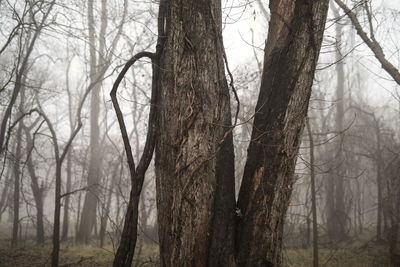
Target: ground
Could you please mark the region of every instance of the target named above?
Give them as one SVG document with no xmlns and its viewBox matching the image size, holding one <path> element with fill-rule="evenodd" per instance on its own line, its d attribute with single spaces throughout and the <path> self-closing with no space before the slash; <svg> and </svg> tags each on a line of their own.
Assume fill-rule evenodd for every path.
<svg viewBox="0 0 400 267">
<path fill-rule="evenodd" d="M 355 267 L 370 267 L 388 266 L 388 250 L 386 246 L 373 241 L 361 242 L 358 241 L 344 244 L 340 244 L 338 249 L 320 249 L 320 266 Z M 64 244 L 61 249 L 60 254 L 60 266 L 111 266 L 113 258 L 113 248 L 110 244 L 104 248 L 100 248 L 93 246 L 73 246 L 70 244 Z M 10 266 L 16 267 L 17 266 L 50 266 L 51 245 L 49 244 L 42 246 L 27 244 L 25 246 L 15 249 L 10 249 L 9 243 L 1 242 L 2 246 L 0 249 L 0 265 L 5 267 Z M 312 266 L 312 248 L 307 249 L 286 249 L 284 255 L 284 266 L 291 266 L 298 267 L 307 266 Z M 141 256 L 139 261 L 134 260 L 134 266 L 158 266 L 157 253 L 157 247 L 148 245 L 142 251 Z"/>
</svg>

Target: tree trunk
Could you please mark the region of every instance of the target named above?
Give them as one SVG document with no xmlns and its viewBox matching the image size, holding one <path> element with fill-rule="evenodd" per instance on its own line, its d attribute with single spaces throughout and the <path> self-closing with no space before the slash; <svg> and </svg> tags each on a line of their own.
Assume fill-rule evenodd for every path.
<svg viewBox="0 0 400 267">
<path fill-rule="evenodd" d="M 67 195 L 65 196 L 63 220 L 61 241 L 65 242 L 68 238 L 69 220 L 69 211 L 70 195 L 67 193 L 71 191 L 71 182 L 72 176 L 71 172 L 72 166 L 72 161 L 71 157 L 72 151 L 69 151 L 67 157 L 67 174 L 66 191 Z"/>
<path fill-rule="evenodd" d="M 52 260 L 51 265 L 52 263 L 52 267 L 57 267 L 58 265 L 60 242 L 59 234 L 60 236 L 60 221 L 61 199 L 61 173 L 62 163 L 58 157 L 56 155 L 56 168 L 55 201 L 54 219 L 53 234 L 53 241 Z M 57 144 L 54 145 L 57 146 Z"/>
<path fill-rule="evenodd" d="M 379 122 L 374 116 L 375 126 L 376 142 L 376 168 L 377 198 L 378 205 L 377 214 L 377 226 L 376 234 L 377 242 L 382 241 L 382 230 L 383 210 L 383 192 L 382 194 L 383 184 L 382 178 L 383 164 L 381 144 L 381 134 L 380 129 Z"/>
<path fill-rule="evenodd" d="M 25 73 L 28 68 L 28 62 L 31 54 L 35 45 L 35 43 L 39 36 L 53 7 L 55 0 L 50 2 L 47 10 L 41 10 L 38 14 L 44 12 L 39 24 L 33 23 L 37 26 L 33 34 L 32 39 L 28 38 L 29 44 L 24 55 L 20 55 L 18 56 L 23 57 L 15 78 L 15 83 L 11 98 L 4 113 L 1 123 L 0 130 L 0 156 L 5 149 L 6 143 L 5 143 L 8 121 L 12 114 L 12 110 L 24 83 L 22 82 L 23 76 L 27 73 Z M 28 31 L 28 36 L 32 33 L 29 29 Z"/>
<path fill-rule="evenodd" d="M 12 176 L 11 171 L 12 171 L 11 164 L 8 164 L 7 166 L 7 170 L 5 176 L 4 185 L 0 198 L 0 223 L 2 220 L 2 215 L 6 209 L 8 205 L 8 199 L 10 187 L 10 184 Z M 10 150 L 13 151 L 14 151 L 14 147 Z"/>
<path fill-rule="evenodd" d="M 294 169 L 311 92 L 311 88 L 322 39 L 328 6 L 328 0 L 297 0 L 294 5 L 290 0 L 271 1 L 272 15 L 260 92 L 242 185 L 240 190 L 237 210 L 235 205 L 234 151 L 233 147 L 229 89 L 225 78 L 221 23 L 221 0 L 196 1 L 192 0 L 161 0 L 159 16 L 159 37 L 165 38 L 165 42 L 157 44 L 162 46 L 159 62 L 161 76 L 157 79 L 156 150 L 155 165 L 161 266 L 280 266 L 284 217 L 288 206 L 293 181 Z M 134 232 L 137 222 L 137 207 L 140 191 L 132 191 L 123 228 L 130 227 Z M 137 238 L 131 233 L 121 237 L 120 249 L 128 247 L 128 238 Z"/>
<path fill-rule="evenodd" d="M 100 245 L 101 249 L 104 245 L 104 242 L 107 226 L 108 217 L 110 212 L 111 203 L 112 197 L 112 193 L 116 183 L 119 168 L 120 164 L 117 162 L 116 164 L 115 162 L 114 170 L 113 168 L 110 184 L 108 190 L 107 198 L 105 199 L 106 203 L 103 207 L 103 213 L 101 219 L 99 235 L 100 241 Z"/>
<path fill-rule="evenodd" d="M 335 199 L 334 214 L 330 219 L 333 223 L 333 231 L 330 237 L 334 240 L 343 240 L 346 236 L 346 220 L 347 216 L 345 208 L 345 196 L 344 177 L 346 166 L 345 161 L 345 157 L 343 149 L 343 134 L 341 139 L 340 137 L 336 148 L 337 150 L 335 158 L 335 162 L 334 179 L 335 183 L 334 187 L 335 191 Z M 343 126 L 344 118 L 344 88 L 345 84 L 344 69 L 344 60 L 341 53 L 342 31 L 343 26 L 336 22 L 336 35 L 338 46 L 336 53 L 337 82 L 336 95 L 336 103 L 335 126 L 336 130 L 340 132 L 344 130 Z"/>
<path fill-rule="evenodd" d="M 34 164 L 32 160 L 32 155 L 29 155 L 27 162 L 28 171 L 31 178 L 31 187 L 35 202 L 36 208 L 36 240 L 37 244 L 44 244 L 44 234 L 43 211 L 43 188 L 39 186 L 39 182 L 36 173 Z M 33 149 L 33 141 L 31 136 L 29 132 L 29 129 L 23 126 L 25 132 L 27 147 L 29 150 Z"/>
<path fill-rule="evenodd" d="M 14 205 L 13 206 L 14 209 L 13 216 L 14 214 L 13 221 L 12 240 L 11 244 L 14 248 L 18 243 L 19 220 L 19 216 L 20 186 L 21 173 L 20 170 L 20 163 L 22 152 L 21 154 L 22 146 L 22 136 L 23 124 L 21 120 L 18 125 L 16 136 L 16 143 L 17 143 L 16 147 L 13 170 L 14 170 L 14 196 L 13 201 Z M 24 113 L 25 97 L 25 88 L 22 86 L 21 91 L 20 101 L 18 110 L 17 117 L 19 117 Z M 23 82 L 26 80 L 24 79 L 19 82 Z"/>
<path fill-rule="evenodd" d="M 13 220 L 12 235 L 12 239 L 11 243 L 12 247 L 16 247 L 18 244 L 19 219 L 20 192 L 20 178 L 21 180 L 20 171 L 20 166 L 21 150 L 22 142 L 21 138 L 22 132 L 22 123 L 20 122 L 18 126 L 17 132 L 16 135 L 16 140 L 17 144 L 15 154 L 14 164 L 13 168 L 14 172 L 14 183 L 13 206 L 14 210 L 13 211 Z"/>
<path fill-rule="evenodd" d="M 155 162 L 161 266 L 234 266 L 229 264 L 233 257 L 233 227 L 235 207 L 234 172 L 234 160 L 229 93 L 229 89 L 225 78 L 224 69 L 221 24 L 221 0 L 200 1 L 196 0 L 171 0 L 166 7 L 166 41 L 160 64 L 162 70 L 168 70 L 161 73 L 161 86 L 158 94 L 160 107 L 157 112 L 156 158 Z"/>
<path fill-rule="evenodd" d="M 239 266 L 281 266 L 281 254 L 282 244 L 283 224 L 292 189 L 294 170 L 297 157 L 301 134 L 304 127 L 304 119 L 307 113 L 308 106 L 315 69 L 319 54 L 329 1 L 304 1 L 296 0 L 293 13 L 287 11 L 291 9 L 291 4 L 287 3 L 283 13 L 277 12 L 285 21 L 290 21 L 288 30 L 278 32 L 279 38 L 265 61 L 259 98 L 256 108 L 251 141 L 248 151 L 248 157 L 238 201 L 238 207 L 243 217 L 238 223 L 236 245 Z M 275 3 L 271 0 L 271 9 Z"/>
<path fill-rule="evenodd" d="M 89 39 L 90 61 L 90 80 L 91 84 L 97 83 L 92 90 L 91 94 L 90 117 L 90 158 L 87 182 L 88 190 L 85 196 L 77 239 L 78 243 L 88 243 L 90 235 L 96 220 L 96 212 L 98 197 L 100 170 L 100 165 L 101 155 L 99 147 L 99 126 L 98 121 L 100 106 L 100 86 L 97 65 L 97 54 L 95 42 L 95 29 L 93 0 L 89 0 L 88 3 L 88 19 Z"/>
<path fill-rule="evenodd" d="M 314 267 L 318 267 L 319 263 L 318 256 L 318 236 L 317 221 L 316 192 L 315 181 L 314 158 L 314 142 L 310 124 L 308 117 L 307 119 L 307 129 L 309 138 L 310 152 L 310 180 L 311 188 L 312 210 L 312 215 L 313 221 L 312 219 L 313 229 L 313 265 Z"/>
</svg>

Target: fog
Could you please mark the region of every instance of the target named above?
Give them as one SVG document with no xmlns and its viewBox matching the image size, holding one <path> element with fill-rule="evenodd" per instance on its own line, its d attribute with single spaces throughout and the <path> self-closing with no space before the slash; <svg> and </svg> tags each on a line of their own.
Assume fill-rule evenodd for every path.
<svg viewBox="0 0 400 267">
<path fill-rule="evenodd" d="M 143 51 L 156 53 L 159 1 L 83 1 L 73 0 L 51 1 L 23 1 L 14 0 L 0 2 L 0 160 L 0 266 L 49 265 L 57 247 L 61 247 L 60 264 L 82 264 L 86 266 L 110 266 L 119 246 L 130 201 L 133 176 L 115 109 L 110 97 L 114 82 L 132 56 Z M 323 39 L 312 87 L 307 118 L 302 121 L 303 126 L 293 181 L 290 185 L 290 203 L 284 217 L 283 240 L 283 266 L 311 266 L 313 257 L 313 238 L 318 234 L 319 262 L 321 266 L 398 266 L 400 257 L 398 234 L 400 211 L 400 115 L 399 67 L 400 61 L 400 2 L 386 0 L 345 1 L 379 55 L 361 37 L 350 17 L 335 1 L 331 1 Z M 222 0 L 222 25 L 223 43 L 226 53 L 225 75 L 229 85 L 231 77 L 240 102 L 238 118 L 235 113 L 238 106 L 233 90 L 230 96 L 234 152 L 235 196 L 237 201 L 246 163 L 263 72 L 264 51 L 271 15 L 267 1 Z M 137 175 L 148 134 L 152 93 L 154 58 L 140 58 L 127 72 L 119 85 L 117 96 L 126 128 Z M 145 171 L 143 186 L 139 192 L 137 237 L 134 261 L 130 266 L 159 266 L 163 261 L 159 255 L 159 229 L 161 220 L 157 215 L 156 169 L 152 150 L 152 159 Z M 17 251 L 33 257 L 33 264 L 27 255 L 16 260 Z M 237 216 L 242 217 L 241 210 L 236 207 Z M 390 63 L 392 74 L 384 66 Z M 316 207 L 313 214 L 313 194 Z M 37 247 L 43 248 L 43 253 L 38 253 Z"/>
</svg>

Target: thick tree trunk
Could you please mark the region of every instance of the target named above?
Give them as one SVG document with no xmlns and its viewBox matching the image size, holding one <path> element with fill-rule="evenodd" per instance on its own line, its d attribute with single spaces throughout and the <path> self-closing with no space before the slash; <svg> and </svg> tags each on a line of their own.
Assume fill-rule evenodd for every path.
<svg viewBox="0 0 400 267">
<path fill-rule="evenodd" d="M 235 208 L 234 173 L 234 156 L 231 129 L 231 119 L 229 89 L 225 78 L 224 69 L 221 24 L 221 0 L 200 1 L 196 0 L 171 0 L 166 7 L 166 42 L 161 58 L 161 85 L 158 93 L 159 103 L 157 115 L 156 160 L 155 160 L 161 266 L 235 266 L 229 263 L 233 259 L 233 225 Z"/>
<path fill-rule="evenodd" d="M 235 210 L 235 199 L 234 158 L 229 91 L 224 72 L 224 53 L 222 39 L 221 0 L 194 1 L 172 0 L 161 0 L 159 18 L 159 38 L 165 38 L 165 42 L 159 42 L 157 48 L 161 53 L 156 65 L 161 67 L 159 79 L 152 80 L 157 82 L 156 137 L 156 157 L 155 161 L 161 266 L 281 266 L 281 252 L 284 217 L 288 206 L 293 181 L 294 169 L 311 91 L 312 82 L 322 40 L 328 5 L 328 0 L 271 1 L 270 5 L 273 10 L 269 38 L 267 43 L 262 83 L 254 121 L 254 127 L 237 208 Z M 137 208 L 141 186 L 138 176 L 134 171 L 134 164 L 130 164 L 132 182 L 133 186 L 126 216 L 123 234 L 114 265 L 122 266 L 130 264 L 133 253 L 127 253 L 126 249 L 133 251 L 136 240 Z M 129 141 L 124 141 L 127 154 L 131 153 Z"/>
<path fill-rule="evenodd" d="M 281 256 L 283 224 L 292 189 L 294 170 L 297 157 L 301 134 L 304 127 L 304 119 L 307 113 L 308 106 L 315 69 L 320 49 L 328 7 L 328 0 L 313 1 L 297 0 L 292 15 L 290 3 L 284 8 L 278 17 L 290 23 L 287 32 L 281 30 L 279 38 L 265 61 L 259 98 L 256 108 L 251 141 L 248 151 L 248 157 L 238 201 L 238 207 L 242 215 L 238 223 L 236 246 L 239 266 L 281 266 Z M 275 3 L 271 0 L 270 4 L 271 8 Z"/>
</svg>

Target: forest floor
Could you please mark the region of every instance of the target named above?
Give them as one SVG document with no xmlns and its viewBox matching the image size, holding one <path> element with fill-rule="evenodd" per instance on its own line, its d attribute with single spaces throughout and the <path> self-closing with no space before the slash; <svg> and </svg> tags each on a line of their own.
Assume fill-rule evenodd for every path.
<svg viewBox="0 0 400 267">
<path fill-rule="evenodd" d="M 359 244 L 355 243 L 347 244 L 336 249 L 330 249 L 324 248 L 319 250 L 320 266 L 350 267 L 389 266 L 388 261 L 388 250 L 387 246 L 381 245 L 371 241 L 371 242 Z M 112 266 L 114 248 L 110 245 L 102 248 L 91 246 L 74 246 L 70 244 L 63 244 L 60 251 L 60 266 Z M 0 242 L 0 266 L 6 267 L 11 266 L 15 267 L 18 266 L 50 266 L 51 256 L 51 245 L 38 246 L 33 244 L 13 249 L 9 248 L 9 243 Z M 302 267 L 303 266 L 312 266 L 312 248 L 307 249 L 287 249 L 284 253 L 284 266 Z M 158 266 L 158 247 L 153 245 L 144 247 L 138 261 L 134 258 L 134 266 Z"/>
<path fill-rule="evenodd" d="M 352 244 L 345 246 L 341 246 L 337 248 L 327 248 L 319 249 L 319 266 L 344 267 L 389 267 L 389 255 L 387 246 L 377 244 L 374 242 L 373 242 L 359 246 Z M 308 267 L 313 265 L 313 254 L 312 247 L 308 249 L 289 249 L 284 251 L 284 266 L 291 267 Z"/>
</svg>

